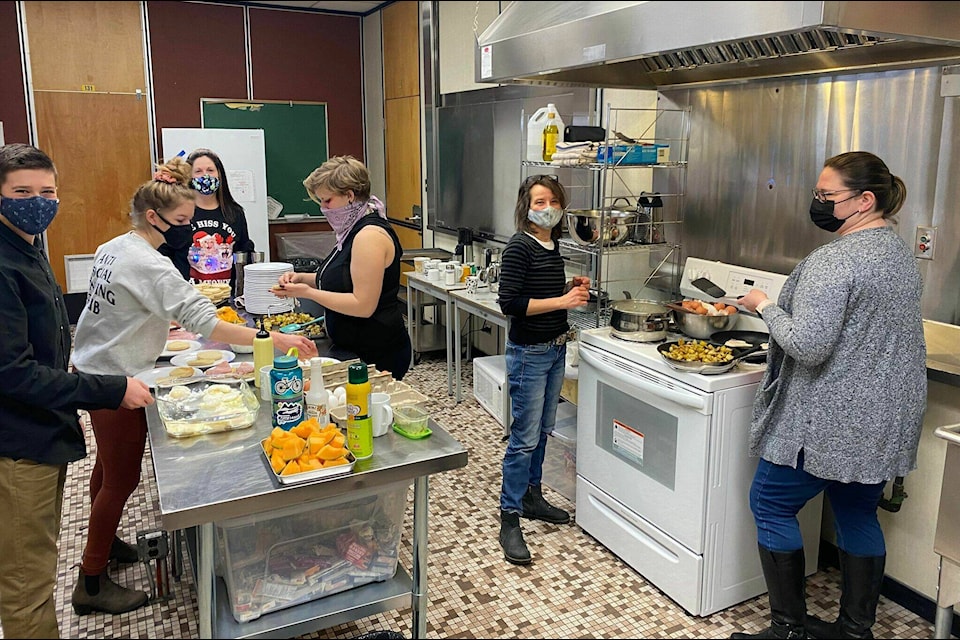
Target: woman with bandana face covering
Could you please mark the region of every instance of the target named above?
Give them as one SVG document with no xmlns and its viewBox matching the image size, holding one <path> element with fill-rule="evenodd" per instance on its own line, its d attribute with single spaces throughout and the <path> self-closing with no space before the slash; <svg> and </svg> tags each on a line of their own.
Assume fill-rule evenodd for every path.
<svg viewBox="0 0 960 640">
<path fill-rule="evenodd" d="M 87 448 L 76 409 L 120 408 L 135 409 L 154 402 L 147 385 L 131 377 L 67 372 L 72 344 L 67 310 L 38 237 L 54 219 L 58 212 L 57 175 L 52 160 L 37 148 L 23 144 L 0 145 L 0 326 L 4 327 L 0 347 L 0 403 L 0 511 L 4 518 L 0 544 L 0 620 L 5 638 L 59 638 L 54 592 L 58 560 L 57 542 L 67 464 L 85 458 Z"/>
<path fill-rule="evenodd" d="M 160 247 L 160 252 L 170 258 L 183 276 L 193 283 L 204 282 L 228 283 L 234 286 L 236 276 L 233 258 L 234 253 L 255 251 L 255 246 L 249 235 L 244 209 L 232 196 L 225 169 L 219 156 L 209 149 L 201 148 L 194 151 L 186 158 L 192 169 L 190 186 L 196 193 L 194 216 L 191 222 L 191 233 L 189 238 L 181 238 L 177 247 L 166 243 Z"/>
<path fill-rule="evenodd" d="M 324 308 L 327 333 L 334 346 L 329 355 L 342 360 L 356 357 L 401 380 L 409 368 L 412 352 L 398 297 L 400 282 L 400 261 L 403 249 L 395 232 L 387 220 L 383 203 L 370 193 L 369 171 L 361 162 L 349 155 L 330 158 L 302 181 L 310 198 L 319 204 L 322 212 L 336 234 L 337 248 L 324 259 L 316 274 L 287 272 L 281 276 L 274 293 L 280 297 L 297 297 L 312 300 Z"/>
<path fill-rule="evenodd" d="M 758 635 L 735 633 L 733 638 L 871 638 L 884 571 L 885 543 L 876 512 L 886 482 L 913 471 L 926 401 L 926 357 L 920 302 L 923 282 L 912 251 L 890 224 L 906 200 L 906 185 L 876 156 L 866 152 L 849 152 L 828 159 L 819 175 L 810 209 L 811 222 L 839 237 L 813 251 L 794 268 L 775 303 L 756 288 L 739 300 L 745 308 L 760 314 L 770 330 L 768 364 L 754 404 L 751 431 L 751 453 L 760 457 L 749 498 L 757 527 L 760 559 L 769 594 L 772 626 Z M 841 597 L 837 621 L 828 623 L 807 615 L 804 597 L 804 552 L 796 514 L 811 499 L 822 492 L 828 497 L 834 516 L 841 571 Z"/>
<path fill-rule="evenodd" d="M 177 157 L 159 168 L 152 179 L 139 187 L 132 200 L 130 214 L 132 230 L 101 245 L 96 251 L 86 304 L 77 324 L 73 363 L 79 371 L 96 374 L 122 373 L 129 376 L 153 367 L 165 345 L 171 320 L 214 342 L 251 345 L 257 332 L 254 328 L 221 321 L 217 316 L 215 305 L 181 277 L 171 262 L 157 251 L 162 243 L 179 247 L 189 237 L 194 208 L 195 191 L 189 187 L 191 168 L 185 161 Z M 114 584 L 106 573 L 108 561 L 137 562 L 138 550 L 116 536 L 127 499 L 138 487 L 147 431 L 145 411 L 120 409 L 90 411 L 90 417 L 97 444 L 97 455 L 90 481 L 91 509 L 85 549 L 71 604 L 78 615 L 99 611 L 115 614 L 135 609 L 147 602 L 147 594 Z M 275 347 L 285 352 L 295 346 L 303 358 L 318 354 L 315 343 L 304 337 L 271 332 Z"/>
<path fill-rule="evenodd" d="M 568 281 L 557 241 L 562 231 L 560 223 L 567 203 L 565 190 L 554 176 L 536 175 L 526 179 L 520 187 L 515 212 L 516 231 L 502 253 L 498 302 L 509 323 L 506 357 L 512 419 L 508 444 L 504 455 L 500 499 L 500 542 L 506 561 L 515 564 L 529 564 L 532 560 L 520 527 L 519 518 L 537 519 L 556 524 L 569 523 L 569 513 L 549 504 L 542 495 L 542 467 L 548 435 L 553 431 L 563 378 L 568 330 L 567 310 L 585 304 L 589 298 L 589 278 L 578 276 Z"/>
</svg>

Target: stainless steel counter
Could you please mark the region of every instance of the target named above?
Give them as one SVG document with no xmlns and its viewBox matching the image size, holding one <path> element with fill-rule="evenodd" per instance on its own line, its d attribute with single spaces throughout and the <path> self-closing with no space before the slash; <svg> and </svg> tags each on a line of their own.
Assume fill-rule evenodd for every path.
<svg viewBox="0 0 960 640">
<path fill-rule="evenodd" d="M 296 485 L 280 485 L 275 479 L 259 445 L 272 429 L 270 404 L 262 402 L 256 423 L 248 429 L 187 438 L 173 438 L 166 434 L 155 405 L 147 409 L 148 430 L 163 527 L 171 531 L 197 526 L 197 588 L 201 637 L 257 637 L 298 635 L 396 607 L 396 590 L 390 593 L 391 583 L 412 599 L 414 637 L 423 637 L 426 631 L 426 573 L 428 482 L 429 475 L 462 467 L 468 462 L 466 449 L 431 418 L 432 436 L 419 441 L 409 440 L 391 431 L 375 439 L 373 457 L 357 462 L 351 475 Z M 233 517 L 265 513 L 291 505 L 343 495 L 361 489 L 379 487 L 402 481 L 414 481 L 414 517 L 412 585 L 401 568 L 394 582 L 375 583 L 241 624 L 234 622 L 222 588 L 218 589 L 213 570 L 214 522 Z"/>
</svg>

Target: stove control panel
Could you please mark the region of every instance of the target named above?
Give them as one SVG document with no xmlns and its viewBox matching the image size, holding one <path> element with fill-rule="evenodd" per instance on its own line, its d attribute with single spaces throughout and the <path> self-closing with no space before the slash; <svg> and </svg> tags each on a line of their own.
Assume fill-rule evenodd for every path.
<svg viewBox="0 0 960 640">
<path fill-rule="evenodd" d="M 711 261 L 690 257 L 686 262 L 682 276 L 680 288 L 683 295 L 688 297 L 703 298 L 705 294 L 690 283 L 698 278 L 706 278 L 724 289 L 728 298 L 741 297 L 754 288 L 762 291 L 771 299 L 776 300 L 787 277 L 782 274 L 715 261 Z"/>
</svg>

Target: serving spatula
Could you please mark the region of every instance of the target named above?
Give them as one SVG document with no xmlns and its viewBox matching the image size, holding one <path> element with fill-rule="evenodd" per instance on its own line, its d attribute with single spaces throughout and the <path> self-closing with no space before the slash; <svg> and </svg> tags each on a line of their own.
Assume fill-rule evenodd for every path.
<svg viewBox="0 0 960 640">
<path fill-rule="evenodd" d="M 310 325 L 320 322 L 324 320 L 324 315 L 307 322 L 303 323 L 294 323 L 283 326 L 278 330 L 282 333 L 289 334 L 294 333 Z"/>
</svg>

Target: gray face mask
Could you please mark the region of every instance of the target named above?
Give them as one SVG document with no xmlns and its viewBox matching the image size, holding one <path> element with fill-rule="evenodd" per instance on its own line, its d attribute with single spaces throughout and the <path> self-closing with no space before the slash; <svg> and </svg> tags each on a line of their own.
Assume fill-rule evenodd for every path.
<svg viewBox="0 0 960 640">
<path fill-rule="evenodd" d="M 538 226 L 547 229 L 551 229 L 559 223 L 563 215 L 563 210 L 558 208 L 550 207 L 539 211 L 532 209 L 528 210 L 527 218 L 532 222 Z"/>
</svg>

